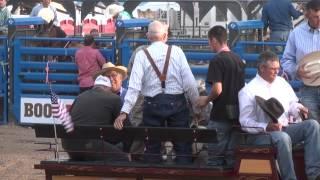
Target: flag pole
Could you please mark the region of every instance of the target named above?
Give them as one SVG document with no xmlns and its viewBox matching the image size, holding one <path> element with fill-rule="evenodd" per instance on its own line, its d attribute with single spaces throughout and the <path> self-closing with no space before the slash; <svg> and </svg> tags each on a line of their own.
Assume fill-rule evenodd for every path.
<svg viewBox="0 0 320 180">
<path fill-rule="evenodd" d="M 59 160 L 57 161 L 60 162 L 59 153 L 59 147 L 57 135 L 56 120 L 56 119 L 54 116 L 53 119 L 54 132 L 55 146 L 55 159 Z M 51 94 L 52 92 L 52 90 L 51 83 L 49 83 Z"/>
</svg>

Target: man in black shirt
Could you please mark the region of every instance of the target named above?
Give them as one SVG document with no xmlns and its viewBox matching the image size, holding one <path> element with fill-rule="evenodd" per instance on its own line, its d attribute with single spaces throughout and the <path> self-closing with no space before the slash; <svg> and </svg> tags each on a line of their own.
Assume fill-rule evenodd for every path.
<svg viewBox="0 0 320 180">
<path fill-rule="evenodd" d="M 76 98 L 72 106 L 70 114 L 71 114 L 72 120 L 75 126 L 80 125 L 113 125 L 115 118 L 120 114 L 121 101 L 120 97 L 111 91 L 111 82 L 109 78 L 104 76 L 100 75 L 95 80 L 93 88 L 82 93 Z M 107 141 L 97 140 L 87 140 L 89 139 L 78 140 L 62 139 L 63 148 L 67 151 L 69 155 L 72 160 L 102 160 L 106 159 L 111 160 L 123 160 L 127 159 L 127 153 L 129 152 L 131 144 L 129 137 L 127 142 L 123 142 L 123 149 L 124 153 L 120 149 L 113 145 L 118 143 L 121 141 L 116 137 L 110 137 Z M 92 153 L 81 153 L 78 151 L 87 151 Z M 103 154 L 102 151 L 105 153 L 107 154 Z"/>
<path fill-rule="evenodd" d="M 232 166 L 234 161 L 231 152 L 230 158 L 222 158 L 226 155 L 225 152 L 230 150 L 235 142 L 232 133 L 232 125 L 239 125 L 238 117 L 239 113 L 238 106 L 238 91 L 244 86 L 245 80 L 244 82 L 245 70 L 244 72 L 245 65 L 241 59 L 235 54 L 231 52 L 227 44 L 227 34 L 226 29 L 221 26 L 213 26 L 208 33 L 209 44 L 214 52 L 217 53 L 213 60 L 210 62 L 207 76 L 207 80 L 212 86 L 211 93 L 207 96 L 200 96 L 197 102 L 198 107 L 205 107 L 211 101 L 213 105 L 208 126 L 208 128 L 212 128 L 217 129 L 219 135 L 217 137 L 219 142 L 214 144 L 209 144 L 208 149 L 209 158 L 208 161 L 208 165 L 220 166 L 225 165 Z"/>
</svg>

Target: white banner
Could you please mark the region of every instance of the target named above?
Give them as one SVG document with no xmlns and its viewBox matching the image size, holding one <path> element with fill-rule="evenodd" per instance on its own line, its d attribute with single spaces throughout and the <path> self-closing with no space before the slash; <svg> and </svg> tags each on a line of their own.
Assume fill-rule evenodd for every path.
<svg viewBox="0 0 320 180">
<path fill-rule="evenodd" d="M 20 108 L 21 108 L 20 115 L 20 121 L 21 123 L 42 124 L 53 124 L 53 120 L 51 109 L 51 99 L 49 98 L 26 98 L 22 97 L 21 99 L 21 103 Z M 67 107 L 69 109 L 73 102 L 73 99 L 60 99 Z M 55 118 L 56 124 L 60 124 L 59 120 Z"/>
</svg>

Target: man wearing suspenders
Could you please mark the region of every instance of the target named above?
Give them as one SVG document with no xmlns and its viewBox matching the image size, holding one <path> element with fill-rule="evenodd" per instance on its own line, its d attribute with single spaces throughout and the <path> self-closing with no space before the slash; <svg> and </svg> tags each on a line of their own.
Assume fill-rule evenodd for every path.
<svg viewBox="0 0 320 180">
<path fill-rule="evenodd" d="M 199 96 L 195 79 L 192 73 L 182 49 L 176 46 L 169 46 L 166 44 L 168 31 L 168 26 L 158 21 L 153 21 L 149 26 L 147 37 L 151 41 L 151 45 L 136 54 L 129 82 L 128 90 L 125 97 L 125 101 L 120 114 L 115 121 L 114 126 L 118 129 L 123 129 L 123 124 L 135 103 L 140 91 L 145 98 L 143 106 L 143 126 L 162 127 L 166 125 L 169 127 L 189 127 L 190 117 L 187 102 L 185 95 L 191 100 L 193 105 Z M 192 162 L 191 151 L 191 143 L 173 142 L 177 157 L 175 158 L 177 164 L 187 164 Z M 157 163 L 161 161 L 160 150 L 161 142 L 155 141 L 149 139 L 146 148 L 144 160 L 150 163 Z"/>
</svg>

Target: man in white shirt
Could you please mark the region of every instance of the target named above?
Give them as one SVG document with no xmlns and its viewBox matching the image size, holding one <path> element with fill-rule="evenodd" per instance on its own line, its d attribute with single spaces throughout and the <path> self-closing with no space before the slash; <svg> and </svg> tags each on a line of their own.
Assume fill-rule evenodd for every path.
<svg viewBox="0 0 320 180">
<path fill-rule="evenodd" d="M 277 147 L 277 159 L 279 164 L 281 179 L 288 180 L 296 179 L 292 157 L 292 145 L 303 142 L 305 159 L 306 173 L 309 179 L 320 179 L 320 131 L 318 122 L 312 119 L 302 121 L 301 114 L 307 119 L 308 109 L 298 102 L 298 99 L 291 86 L 283 78 L 278 76 L 280 65 L 279 60 L 277 55 L 271 52 L 264 52 L 259 56 L 258 69 L 258 73 L 255 78 L 248 83 L 239 93 L 240 119 L 240 123 L 244 131 L 251 133 L 265 132 L 271 136 L 269 137 L 263 136 L 255 136 L 250 139 L 251 143 L 258 144 L 265 144 L 270 143 L 270 137 L 272 142 Z M 259 96 L 266 100 L 273 98 L 279 101 L 283 107 L 284 111 L 278 119 L 273 119 L 267 114 L 263 110 L 258 104 L 255 99 L 255 96 Z"/>
<path fill-rule="evenodd" d="M 147 36 L 151 44 L 146 49 L 139 51 L 136 55 L 130 77 L 128 90 L 126 95 L 124 104 L 119 115 L 114 124 L 115 128 L 119 129 L 123 129 L 123 123 L 134 106 L 140 92 L 144 96 L 143 115 L 143 122 L 144 126 L 158 127 L 162 127 L 166 125 L 170 127 L 189 127 L 190 118 L 185 93 L 191 101 L 194 104 L 199 95 L 195 79 L 191 71 L 184 53 L 178 46 L 171 46 L 171 54 L 170 47 L 166 44 L 168 32 L 168 26 L 158 21 L 153 21 L 149 26 Z M 177 156 L 175 160 L 178 164 L 192 163 L 191 152 L 191 143 L 187 143 L 175 142 L 174 146 Z M 150 139 L 146 145 L 145 161 L 155 163 L 161 162 L 160 151 L 161 143 Z M 168 58 L 168 64 L 167 73 L 163 73 L 165 63 Z M 156 73 L 155 67 L 157 67 L 159 73 Z M 149 154 L 156 154 L 159 156 L 152 156 Z M 146 54 L 148 53 L 150 57 Z M 154 66 L 152 64 L 153 60 Z"/>
<path fill-rule="evenodd" d="M 50 6 L 51 0 L 42 0 L 42 3 L 38 4 L 34 7 L 33 8 L 30 14 L 30 16 L 39 16 L 39 13 L 41 9 L 45 8 L 49 8 L 52 12 L 54 16 L 53 20 L 53 24 L 57 26 L 59 26 L 59 23 L 57 17 L 57 12 L 56 8 L 51 5 Z"/>
</svg>

